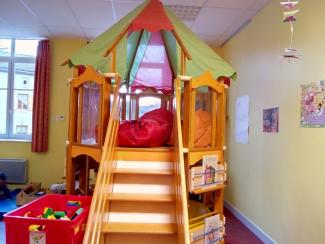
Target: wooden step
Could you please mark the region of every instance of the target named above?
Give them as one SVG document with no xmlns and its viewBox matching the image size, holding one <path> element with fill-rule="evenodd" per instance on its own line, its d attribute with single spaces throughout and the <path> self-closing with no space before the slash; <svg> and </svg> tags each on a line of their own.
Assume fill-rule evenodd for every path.
<svg viewBox="0 0 325 244">
<path fill-rule="evenodd" d="M 172 223 L 165 224 L 164 222 L 163 224 L 157 223 L 129 223 L 109 222 L 105 222 L 107 223 L 103 223 L 102 229 L 104 233 L 125 233 L 146 234 L 172 234 L 176 233 L 177 229 L 177 228 L 176 224 Z"/>
<path fill-rule="evenodd" d="M 113 173 L 118 174 L 133 174 L 148 175 L 146 174 L 153 175 L 173 175 L 173 171 L 168 169 L 144 169 L 126 168 L 116 168 L 112 170 Z"/>
<path fill-rule="evenodd" d="M 126 175 L 128 174 L 115 174 L 114 181 L 113 189 L 112 189 L 114 193 L 118 193 L 141 194 L 175 194 L 175 187 L 173 186 L 174 180 L 173 175 L 148 175 L 144 176 L 132 174 Z"/>
<path fill-rule="evenodd" d="M 112 201 L 128 201 L 147 202 L 174 202 L 175 200 L 175 195 L 173 194 L 140 194 L 120 193 L 111 193 L 108 195 L 108 199 Z"/>
<path fill-rule="evenodd" d="M 173 162 L 174 159 L 173 148 L 125 148 L 119 147 L 116 152 L 117 154 L 117 160 L 122 160 L 131 161 L 135 159 L 139 160 L 140 161 L 158 161 Z"/>
</svg>

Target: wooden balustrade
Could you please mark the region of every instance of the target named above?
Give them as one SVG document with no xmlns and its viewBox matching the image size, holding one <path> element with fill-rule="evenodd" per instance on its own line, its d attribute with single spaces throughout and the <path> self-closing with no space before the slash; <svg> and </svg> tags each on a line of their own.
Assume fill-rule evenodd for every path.
<svg viewBox="0 0 325 244">
<path fill-rule="evenodd" d="M 121 100 L 119 94 L 120 77 L 117 75 L 115 78 L 114 100 L 112 105 L 110 117 L 105 138 L 105 142 L 103 148 L 98 174 L 97 176 L 95 189 L 91 205 L 84 239 L 83 244 L 96 244 L 103 240 L 103 234 L 101 230 L 104 216 L 108 211 L 109 205 L 109 201 L 107 201 L 108 195 L 112 191 L 111 186 L 112 179 L 111 175 L 112 169 L 115 165 L 116 159 L 117 139 L 117 135 L 119 123 L 119 115 L 121 104 Z"/>
<path fill-rule="evenodd" d="M 188 213 L 186 184 L 185 171 L 184 159 L 183 150 L 182 127 L 181 122 L 181 90 L 180 81 L 178 78 L 174 80 L 175 94 L 173 112 L 173 124 L 174 146 L 174 155 L 175 177 L 176 205 L 176 216 L 178 228 L 178 243 L 190 244 L 189 236 L 189 232 Z"/>
</svg>

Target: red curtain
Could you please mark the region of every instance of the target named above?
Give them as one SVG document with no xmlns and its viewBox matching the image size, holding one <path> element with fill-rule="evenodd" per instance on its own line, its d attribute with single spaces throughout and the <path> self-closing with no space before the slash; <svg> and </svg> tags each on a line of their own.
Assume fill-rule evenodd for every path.
<svg viewBox="0 0 325 244">
<path fill-rule="evenodd" d="M 49 51 L 49 40 L 41 40 L 38 45 L 37 53 L 35 70 L 34 87 L 33 106 L 32 127 L 32 152 L 47 152 L 48 148 L 48 131 L 49 109 Z"/>
</svg>

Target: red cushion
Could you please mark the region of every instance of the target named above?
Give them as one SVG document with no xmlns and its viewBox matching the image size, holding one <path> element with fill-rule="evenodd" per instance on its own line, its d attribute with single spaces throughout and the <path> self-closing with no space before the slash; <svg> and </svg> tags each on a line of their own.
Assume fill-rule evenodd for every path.
<svg viewBox="0 0 325 244">
<path fill-rule="evenodd" d="M 124 121 L 120 124 L 119 128 L 118 137 L 118 142 L 119 146 L 128 147 L 156 147 L 163 146 L 167 142 L 169 138 L 171 133 L 173 120 L 172 113 L 165 109 L 156 109 L 145 114 L 137 120 L 133 121 Z"/>
</svg>

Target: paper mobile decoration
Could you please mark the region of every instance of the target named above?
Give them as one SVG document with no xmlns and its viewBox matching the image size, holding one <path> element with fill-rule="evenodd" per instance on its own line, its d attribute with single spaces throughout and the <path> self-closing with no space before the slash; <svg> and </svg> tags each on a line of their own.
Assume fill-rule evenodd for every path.
<svg viewBox="0 0 325 244">
<path fill-rule="evenodd" d="M 296 52 L 297 50 L 298 49 L 290 48 L 285 48 L 285 52 Z"/>
<path fill-rule="evenodd" d="M 287 22 L 296 21 L 295 15 L 299 12 L 299 10 L 295 10 L 295 11 L 284 12 L 283 15 L 283 22 Z"/>
<path fill-rule="evenodd" d="M 283 53 L 282 58 L 288 58 L 290 60 L 292 58 L 296 59 L 300 59 L 301 58 L 297 55 L 291 54 L 284 54 Z"/>
<path fill-rule="evenodd" d="M 291 58 L 295 59 L 299 59 L 303 56 L 302 55 L 298 54 L 298 50 L 293 48 L 285 48 L 285 52 L 282 56 L 282 58 L 288 59 L 290 61 Z"/>
<path fill-rule="evenodd" d="M 293 9 L 295 6 L 296 5 L 300 2 L 298 1 L 288 1 L 284 2 L 285 1 L 279 3 L 285 8 L 288 9 Z"/>
<path fill-rule="evenodd" d="M 289 23 L 290 25 L 290 46 L 287 48 L 285 48 L 285 53 L 281 57 L 289 60 L 289 63 L 292 58 L 295 59 L 300 59 L 301 55 L 300 56 L 297 52 L 297 49 L 293 48 L 293 41 L 294 29 L 293 24 L 295 20 L 296 22 L 296 18 L 297 12 L 298 14 L 300 10 L 296 9 L 296 10 L 292 10 L 295 6 L 300 3 L 298 2 L 300 1 L 283 1 L 279 3 L 287 10 L 291 10 L 291 11 L 285 11 L 283 14 L 283 22 L 285 23 Z"/>
</svg>

